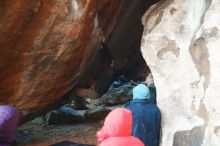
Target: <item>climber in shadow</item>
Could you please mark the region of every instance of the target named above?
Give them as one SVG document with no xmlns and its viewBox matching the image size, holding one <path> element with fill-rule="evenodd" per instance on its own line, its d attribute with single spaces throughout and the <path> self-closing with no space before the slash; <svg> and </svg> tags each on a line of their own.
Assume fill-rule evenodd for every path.
<svg viewBox="0 0 220 146">
<path fill-rule="evenodd" d="M 114 64 L 115 62 L 115 60 L 111 54 L 111 53 L 108 47 L 107 46 L 106 42 L 107 42 L 105 37 L 102 37 L 101 39 L 100 56 L 100 61 L 102 65 L 102 71 L 97 79 L 97 81 L 95 87 L 96 92 L 101 96 L 107 92 L 110 86 L 118 76 L 120 76 L 122 73 L 123 72 L 115 68 Z"/>
</svg>

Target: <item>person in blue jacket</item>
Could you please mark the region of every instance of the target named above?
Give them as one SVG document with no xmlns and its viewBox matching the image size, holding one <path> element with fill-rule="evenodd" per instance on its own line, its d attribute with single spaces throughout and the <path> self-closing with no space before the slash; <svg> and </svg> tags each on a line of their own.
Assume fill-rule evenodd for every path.
<svg viewBox="0 0 220 146">
<path fill-rule="evenodd" d="M 161 123 L 161 114 L 159 109 L 155 103 L 154 103 L 150 97 L 150 93 L 149 89 L 146 85 L 142 84 L 140 84 L 133 88 L 133 98 L 130 102 L 125 105 L 125 107 L 132 111 L 133 122 L 132 123 L 132 136 L 134 136 L 140 139 L 145 145 L 146 146 L 159 146 L 160 133 Z"/>
</svg>

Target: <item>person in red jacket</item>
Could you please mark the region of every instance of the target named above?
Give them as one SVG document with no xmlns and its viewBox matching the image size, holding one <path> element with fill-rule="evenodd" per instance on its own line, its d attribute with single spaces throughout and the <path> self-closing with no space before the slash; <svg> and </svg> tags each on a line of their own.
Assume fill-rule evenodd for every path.
<svg viewBox="0 0 220 146">
<path fill-rule="evenodd" d="M 131 137 L 132 121 L 132 114 L 130 110 L 123 108 L 119 108 L 110 112 L 106 118 L 104 122 L 104 124 L 102 128 L 98 131 L 96 135 L 98 142 L 98 146 L 144 146 L 144 145 L 139 139 L 132 136 Z"/>
</svg>

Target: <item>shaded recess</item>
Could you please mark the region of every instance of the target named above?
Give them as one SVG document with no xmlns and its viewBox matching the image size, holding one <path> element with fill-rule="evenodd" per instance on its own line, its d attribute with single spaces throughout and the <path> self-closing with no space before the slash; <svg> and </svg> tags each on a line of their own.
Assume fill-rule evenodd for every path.
<svg viewBox="0 0 220 146">
<path fill-rule="evenodd" d="M 148 8 L 159 0 L 128 0 L 130 1 L 124 0 L 120 0 L 119 10 L 117 18 L 111 18 L 116 20 L 114 27 L 108 27 L 109 20 L 106 20 L 105 15 L 101 12 L 107 7 L 102 7 L 102 9 L 98 9 L 98 18 L 100 18 L 98 22 L 104 33 L 107 38 L 107 46 L 114 59 L 114 66 L 119 70 L 121 70 L 124 75 L 130 79 L 135 80 L 139 74 L 140 75 L 150 73 L 150 70 L 147 65 L 144 59 L 140 50 L 141 41 L 143 30 L 143 26 L 141 20 L 141 18 Z M 88 87 L 88 78 L 95 77 L 96 80 L 96 76 L 100 76 L 99 71 L 103 69 L 98 68 L 100 61 L 97 57 L 94 63 L 95 65 L 88 69 L 88 73 L 82 78 L 78 85 L 80 87 Z M 113 31 L 109 31 L 110 28 Z"/>
<path fill-rule="evenodd" d="M 142 56 L 142 54 L 140 50 L 141 41 L 143 30 L 143 26 L 141 20 L 142 15 L 143 15 L 150 6 L 156 2 L 158 1 L 156 0 L 132 0 L 128 2 L 128 1 L 124 0 L 121 7 L 120 12 L 115 28 L 114 28 L 109 41 L 108 43 L 108 47 L 110 48 L 112 53 L 115 58 L 115 66 L 118 68 L 122 69 L 127 76 L 133 78 L 137 75 L 139 71 L 143 71 L 144 68 L 147 68 L 146 63 Z"/>
</svg>

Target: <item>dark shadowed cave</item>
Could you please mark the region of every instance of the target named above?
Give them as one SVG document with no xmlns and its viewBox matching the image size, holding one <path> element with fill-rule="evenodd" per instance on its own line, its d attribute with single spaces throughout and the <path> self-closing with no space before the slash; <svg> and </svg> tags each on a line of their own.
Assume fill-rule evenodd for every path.
<svg viewBox="0 0 220 146">
<path fill-rule="evenodd" d="M 150 1 L 143 0 L 129 1 L 121 0 L 120 3 L 121 1 L 119 8 L 118 16 L 116 19 L 115 25 L 111 32 L 110 32 L 105 28 L 107 24 L 106 24 L 108 21 L 104 19 L 99 20 L 99 22 L 100 26 L 103 31 L 105 36 L 107 36 L 107 45 L 112 55 L 115 60 L 115 67 L 120 70 L 122 70 L 124 75 L 131 79 L 135 79 L 138 73 L 139 74 L 147 72 L 150 73 L 149 69 L 146 64 L 145 60 L 143 59 L 142 54 L 140 50 L 140 47 L 143 30 L 143 26 L 141 21 L 141 17 L 152 4 L 156 3 L 156 0 Z M 91 75 L 91 71 L 92 73 L 94 69 L 93 65 L 88 71 L 88 75 Z M 98 11 L 98 19 L 100 15 L 100 18 L 104 17 L 102 13 Z M 96 60 L 96 65 L 99 64 L 100 60 Z M 94 71 L 97 76 L 97 72 Z M 101 8 L 100 11 L 102 10 Z"/>
</svg>

